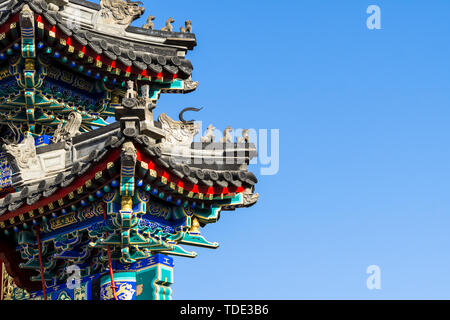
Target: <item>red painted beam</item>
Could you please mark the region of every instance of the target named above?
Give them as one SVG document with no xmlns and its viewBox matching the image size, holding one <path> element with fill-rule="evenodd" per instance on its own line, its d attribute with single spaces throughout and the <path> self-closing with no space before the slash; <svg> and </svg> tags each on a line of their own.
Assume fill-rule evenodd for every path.
<svg viewBox="0 0 450 320">
<path fill-rule="evenodd" d="M 5 23 L 0 26 L 0 33 L 7 32 L 10 30 L 10 25 L 15 22 L 17 23 L 19 21 L 19 17 L 17 13 L 9 18 L 8 19 Z"/>
<path fill-rule="evenodd" d="M 196 194 L 200 193 L 205 194 L 209 194 L 230 196 L 233 194 L 243 192 L 245 188 L 241 187 L 237 188 L 233 186 L 229 186 L 228 188 L 222 188 L 217 186 L 213 187 L 195 185 L 188 181 L 183 180 L 179 178 L 175 175 L 167 171 L 163 168 L 154 163 L 151 157 L 143 153 L 138 149 L 137 152 L 137 160 L 142 161 L 148 164 L 149 169 L 152 169 L 156 171 L 158 177 L 163 177 L 167 179 L 168 183 L 172 182 L 179 187 L 181 187 L 188 192 L 192 192 Z"/>
<path fill-rule="evenodd" d="M 116 160 L 119 158 L 121 151 L 118 149 L 116 149 L 111 151 L 107 157 L 98 164 L 92 168 L 87 171 L 86 174 L 76 180 L 66 188 L 62 188 L 49 197 L 41 199 L 32 205 L 25 205 L 14 211 L 4 215 L 0 217 L 0 222 L 5 221 L 9 219 L 42 207 L 46 205 L 51 202 L 54 202 L 68 195 L 69 193 L 74 191 L 85 184 L 85 182 L 95 177 L 95 174 L 98 172 L 106 169 L 108 163 Z"/>
</svg>

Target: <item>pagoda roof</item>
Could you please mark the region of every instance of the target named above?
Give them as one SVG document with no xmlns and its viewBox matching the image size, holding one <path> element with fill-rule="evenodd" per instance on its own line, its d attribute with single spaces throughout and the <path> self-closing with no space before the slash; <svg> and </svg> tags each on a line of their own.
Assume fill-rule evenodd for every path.
<svg viewBox="0 0 450 320">
<path fill-rule="evenodd" d="M 110 125 L 73 137 L 69 147 L 65 141 L 35 148 L 39 166 L 25 168 L 20 166 L 17 155 L 8 152 L 7 156 L 13 173 L 11 179 L 14 192 L 9 192 L 0 199 L 0 223 L 5 227 L 11 227 L 53 212 L 80 202 L 88 195 L 100 190 L 104 184 L 118 178 L 119 174 L 113 167 L 120 168 L 120 147 L 127 140 L 121 130 L 120 121 Z M 148 135 L 141 134 L 132 139 L 138 151 L 136 176 L 155 190 L 161 190 L 173 205 L 177 200 L 206 205 L 224 201 L 253 188 L 258 179 L 246 167 L 257 152 L 253 143 L 213 143 L 192 142 L 186 146 L 183 155 L 177 155 L 180 146 L 154 142 Z M 62 207 L 56 203 L 63 198 L 67 199 Z M 155 121 L 155 127 L 163 128 L 164 124 Z M 79 192 L 78 197 L 72 197 L 75 191 Z M 164 113 L 159 119 L 167 119 Z"/>
<path fill-rule="evenodd" d="M 173 19 L 169 17 L 163 30 L 153 30 L 153 16 L 148 17 L 145 27 L 130 26 L 132 22 L 143 14 L 144 9 L 139 1 L 101 0 L 99 4 L 83 0 L 5 0 L 0 3 L 0 114 L 0 130 L 3 136 L 0 145 L 0 257 L 19 287 L 35 291 L 39 277 L 30 275 L 43 266 L 43 280 L 55 284 L 64 279 L 64 264 L 75 259 L 87 274 L 100 270 L 105 258 L 101 251 L 106 246 L 113 245 L 112 259 L 132 263 L 156 252 L 193 258 L 198 254 L 185 250 L 181 245 L 217 248 L 219 243 L 210 242 L 200 235 L 198 228 L 220 220 L 220 211 L 252 206 L 259 200 L 254 188 L 258 178 L 247 169 L 250 162 L 256 155 L 256 146 L 250 142 L 249 130 L 242 130 L 242 136 L 235 139 L 231 126 L 226 128 L 222 139 L 216 142 L 214 128 L 211 124 L 200 139 L 193 139 L 201 130 L 198 122 L 184 120 L 183 114 L 188 111 L 201 111 L 196 108 L 184 108 L 179 115 L 180 122 L 163 113 L 155 120 L 154 109 L 161 93 L 187 93 L 195 90 L 199 83 L 192 80 L 193 65 L 184 56 L 197 45 L 189 19 L 179 32 L 173 32 Z M 124 235 L 123 231 L 133 215 L 139 221 L 132 237 Z M 35 247 L 40 241 L 44 246 L 45 262 L 37 258 Z M 108 124 L 109 117 L 115 117 L 116 122 Z"/>
<path fill-rule="evenodd" d="M 174 32 L 146 29 L 133 26 L 122 27 L 118 29 L 116 25 L 96 23 L 92 24 L 82 23 L 75 29 L 71 24 L 70 15 L 64 11 L 51 11 L 45 1 L 17 0 L 3 4 L 4 9 L 0 15 L 0 32 L 5 34 L 2 41 L 3 49 L 0 48 L 0 55 L 10 48 L 12 43 L 18 42 L 20 38 L 15 30 L 18 26 L 18 14 L 26 3 L 34 13 L 37 27 L 37 41 L 41 40 L 40 47 L 50 47 L 58 56 L 67 55 L 71 63 L 70 55 L 74 57 L 78 65 L 80 57 L 84 59 L 83 64 L 92 66 L 108 75 L 113 71 L 116 75 L 127 78 L 136 76 L 143 77 L 168 77 L 184 79 L 191 78 L 193 67 L 190 61 L 184 58 L 186 51 L 192 50 L 196 43 L 195 35 L 191 33 Z M 69 6 L 73 5 L 85 7 L 89 10 L 100 10 L 100 5 L 82 0 L 71 0 Z"/>
<path fill-rule="evenodd" d="M 89 208 L 93 200 L 102 195 L 105 187 L 114 186 L 114 182 L 119 180 L 123 167 L 124 147 L 126 143 L 132 143 L 136 149 L 135 184 L 141 188 L 145 187 L 153 201 L 178 210 L 192 210 L 197 207 L 201 225 L 218 221 L 220 210 L 234 210 L 235 208 L 251 206 L 257 201 L 258 195 L 253 193 L 257 178 L 246 168 L 257 152 L 254 143 L 242 142 L 197 142 L 191 141 L 196 132 L 194 123 L 174 121 L 162 113 L 152 127 L 155 132 L 161 132 L 161 139 L 156 139 L 145 130 L 145 121 L 140 124 L 141 131 L 131 136 L 124 124 L 130 117 L 121 118 L 113 124 L 75 136 L 70 139 L 35 148 L 35 159 L 21 159 L 24 153 L 31 158 L 33 153 L 26 150 L 22 153 L 17 153 L 6 147 L 6 157 L 11 167 L 12 190 L 0 199 L 0 229 L 5 230 L 12 228 L 16 231 L 29 228 L 34 224 L 40 225 L 41 231 L 47 233 L 42 241 L 51 241 L 55 236 L 72 232 L 71 226 L 66 230 L 55 225 L 58 231 L 54 233 L 46 228 L 57 220 L 56 216 L 62 213 L 61 219 L 77 208 Z M 28 262 L 23 260 L 15 244 L 1 232 L 0 237 L 0 258 L 7 264 L 8 271 L 19 287 L 36 291 L 40 283 L 29 280 L 33 272 L 23 268 Z M 167 254 L 181 255 L 195 257 L 194 253 L 174 251 Z M 205 242 L 206 246 L 216 248 L 217 244 Z M 95 224 L 100 217 L 94 218 L 88 223 Z M 28 147 L 23 141 L 18 147 L 23 148 Z M 173 228 L 177 228 L 176 221 L 170 222 L 166 223 L 174 223 Z M 210 212 L 203 216 L 201 212 Z M 41 221 L 46 227 L 35 221 Z M 188 241 L 187 244 L 196 245 Z"/>
<path fill-rule="evenodd" d="M 125 32 L 116 33 L 112 34 L 107 32 L 108 30 L 100 31 L 96 23 L 88 24 L 84 23 L 79 26 L 85 30 L 89 30 L 105 34 L 109 39 L 120 38 L 129 42 L 146 42 L 158 44 L 163 44 L 184 47 L 191 50 L 197 45 L 195 34 L 191 33 L 156 30 L 133 26 L 129 25 L 125 27 Z M 51 21 L 53 25 L 60 24 L 67 27 L 67 23 L 72 17 L 63 9 L 59 11 L 50 10 L 46 0 L 39 1 L 37 0 L 4 0 L 0 7 L 0 25 L 6 22 L 8 18 L 20 11 L 24 4 L 28 4 L 30 8 L 38 14 L 42 14 Z M 69 4 L 64 7 L 75 8 L 83 8 L 82 15 L 88 15 L 90 11 L 95 12 L 101 11 L 101 6 L 97 3 L 84 0 L 69 0 Z M 109 31 L 113 30 L 115 24 L 112 24 Z"/>
</svg>

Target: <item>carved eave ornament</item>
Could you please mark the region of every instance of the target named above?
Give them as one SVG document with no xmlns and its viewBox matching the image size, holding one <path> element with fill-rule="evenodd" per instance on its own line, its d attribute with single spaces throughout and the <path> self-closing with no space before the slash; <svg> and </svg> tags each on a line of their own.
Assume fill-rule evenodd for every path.
<svg viewBox="0 0 450 320">
<path fill-rule="evenodd" d="M 197 89 L 199 82 L 197 81 L 193 81 L 191 77 L 184 81 L 184 92 L 186 93 L 191 92 Z"/>
<path fill-rule="evenodd" d="M 96 23 L 119 26 L 123 29 L 126 29 L 132 22 L 140 17 L 145 11 L 145 7 L 141 6 L 143 2 L 137 1 L 109 0 L 100 0 L 101 9 L 98 13 L 96 19 Z"/>
<path fill-rule="evenodd" d="M 38 160 L 36 154 L 36 150 L 34 138 L 30 135 L 27 135 L 20 144 L 7 144 L 3 146 L 4 150 L 13 158 L 17 165 L 19 169 L 23 170 L 24 169 L 30 169 L 38 167 Z"/>
<path fill-rule="evenodd" d="M 254 193 L 249 190 L 246 190 L 243 194 L 243 205 L 244 207 L 248 207 L 253 205 L 257 202 L 259 198 L 259 194 L 258 193 Z"/>
<path fill-rule="evenodd" d="M 184 146 L 189 147 L 193 141 L 194 137 L 199 131 L 199 124 L 191 123 L 188 122 L 184 123 L 180 121 L 175 121 L 169 117 L 166 113 L 161 113 L 158 120 L 161 124 L 163 130 L 165 134 L 165 138 L 163 140 L 162 145 L 166 146 Z"/>
</svg>

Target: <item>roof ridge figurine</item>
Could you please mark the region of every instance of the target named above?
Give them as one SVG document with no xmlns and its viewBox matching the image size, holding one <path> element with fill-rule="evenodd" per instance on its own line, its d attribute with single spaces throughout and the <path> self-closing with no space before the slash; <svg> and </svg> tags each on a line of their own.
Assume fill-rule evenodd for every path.
<svg viewBox="0 0 450 320">
<path fill-rule="evenodd" d="M 242 137 L 237 137 L 237 142 L 240 143 L 250 143 L 250 141 L 249 130 L 247 129 L 243 129 L 242 132 Z"/>
<path fill-rule="evenodd" d="M 145 8 L 140 6 L 144 4 L 140 1 L 134 1 L 126 0 L 128 1 L 118 0 L 100 0 L 101 11 L 100 12 L 101 22 L 108 24 L 129 25 L 133 21 L 137 19 L 145 12 Z"/>
<path fill-rule="evenodd" d="M 144 29 L 148 29 L 153 30 L 154 28 L 154 23 L 151 21 L 155 20 L 155 17 L 152 15 L 150 15 L 147 19 L 145 24 L 141 27 Z"/>
<path fill-rule="evenodd" d="M 190 20 L 186 20 L 185 23 L 185 27 L 180 27 L 180 32 L 185 33 L 192 33 L 192 21 Z"/>
<path fill-rule="evenodd" d="M 6 144 L 3 146 L 5 151 L 12 156 L 15 161 L 20 169 L 28 169 L 36 165 L 37 158 L 36 155 L 36 150 L 34 138 L 30 135 L 26 135 L 20 143 Z"/>
<path fill-rule="evenodd" d="M 231 133 L 233 132 L 233 129 L 229 126 L 226 127 L 224 131 L 223 138 L 221 138 L 220 142 L 223 143 L 232 143 L 233 141 L 233 137 Z"/>
<path fill-rule="evenodd" d="M 161 30 L 161 31 L 172 32 L 173 32 L 173 28 L 172 23 L 173 23 L 176 21 L 171 17 L 167 19 L 165 25 Z"/>
<path fill-rule="evenodd" d="M 80 134 L 79 129 L 81 125 L 82 121 L 82 117 L 80 113 L 76 112 L 71 112 L 68 117 L 68 121 L 63 124 L 63 122 L 59 123 L 59 124 L 53 135 L 52 143 L 56 143 L 62 141 L 66 141 Z"/>
<path fill-rule="evenodd" d="M 201 136 L 201 141 L 205 143 L 213 143 L 215 138 L 214 133 L 214 132 L 216 128 L 211 124 L 210 124 L 207 129 L 205 134 L 202 138 Z"/>
</svg>

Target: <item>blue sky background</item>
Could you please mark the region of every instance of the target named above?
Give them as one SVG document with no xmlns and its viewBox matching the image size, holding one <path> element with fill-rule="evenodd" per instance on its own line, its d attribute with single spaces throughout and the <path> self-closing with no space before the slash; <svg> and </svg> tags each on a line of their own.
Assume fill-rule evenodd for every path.
<svg viewBox="0 0 450 320">
<path fill-rule="evenodd" d="M 159 30 L 169 16 L 174 16 L 176 30 L 189 18 L 197 35 L 198 47 L 188 55 L 195 67 L 193 79 L 201 82 L 198 91 L 187 95 L 163 95 L 156 110 L 176 118 L 181 108 L 201 106 L 205 109 L 191 116 L 222 129 L 229 125 L 238 128 L 280 128 L 280 172 L 273 176 L 261 176 L 257 189 L 261 199 L 255 207 L 223 213 L 220 222 L 203 230 L 205 237 L 222 245 L 218 250 L 199 249 L 196 260 L 176 258 L 174 299 L 450 299 L 450 126 L 450 42 L 448 38 L 450 26 L 450 2 L 446 0 L 423 1 L 401 0 L 348 1 L 320 0 L 238 1 L 174 0 L 169 1 L 145 1 L 146 13 L 135 25 L 141 25 L 150 13 L 156 16 L 155 25 Z M 382 290 L 372 292 L 366 288 L 366 268 L 373 264 L 381 266 Z M 366 27 L 366 9 L 371 3 L 381 7 L 382 30 L 369 31 Z M 259 166 L 252 166 L 252 171 L 259 175 Z"/>
</svg>

